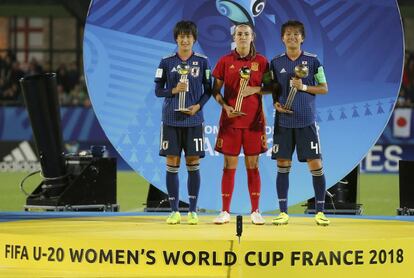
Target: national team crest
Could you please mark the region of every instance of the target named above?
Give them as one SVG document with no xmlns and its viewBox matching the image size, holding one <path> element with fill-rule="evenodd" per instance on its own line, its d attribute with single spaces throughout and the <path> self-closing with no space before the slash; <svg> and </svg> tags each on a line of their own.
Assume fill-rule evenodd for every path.
<svg viewBox="0 0 414 278">
<path fill-rule="evenodd" d="M 252 62 L 251 65 L 251 70 L 254 71 L 258 71 L 259 65 L 257 62 Z"/>
<path fill-rule="evenodd" d="M 195 78 L 199 76 L 200 68 L 201 67 L 192 67 L 191 70 L 191 76 L 195 77 Z"/>
</svg>

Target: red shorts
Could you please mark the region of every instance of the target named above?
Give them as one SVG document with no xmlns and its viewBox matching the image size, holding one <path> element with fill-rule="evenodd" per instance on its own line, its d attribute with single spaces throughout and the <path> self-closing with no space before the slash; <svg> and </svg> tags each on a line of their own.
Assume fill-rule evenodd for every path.
<svg viewBox="0 0 414 278">
<path fill-rule="evenodd" d="M 238 156 L 240 153 L 242 145 L 243 147 L 243 151 L 246 156 L 251 156 L 258 155 L 267 151 L 267 140 L 266 135 L 264 130 L 254 130 L 246 128 L 220 127 L 215 147 L 215 150 L 225 155 L 234 156 Z"/>
</svg>

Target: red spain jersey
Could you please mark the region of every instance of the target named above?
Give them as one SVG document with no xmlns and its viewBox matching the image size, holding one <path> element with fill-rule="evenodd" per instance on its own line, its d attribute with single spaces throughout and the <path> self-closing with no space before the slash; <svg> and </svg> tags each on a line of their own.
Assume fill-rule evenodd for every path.
<svg viewBox="0 0 414 278">
<path fill-rule="evenodd" d="M 224 98 L 227 104 L 234 108 L 235 106 L 240 86 L 240 69 L 244 66 L 250 67 L 251 72 L 248 86 L 254 87 L 262 85 L 263 76 L 269 69 L 269 64 L 266 58 L 258 53 L 255 57 L 249 56 L 241 58 L 236 51 L 232 51 L 231 53 L 220 58 L 213 72 L 213 76 L 218 79 L 224 81 Z M 265 125 L 265 120 L 263 112 L 261 95 L 257 94 L 253 94 L 243 99 L 241 110 L 245 115 L 229 119 L 224 109 L 222 111 L 220 121 L 220 126 L 230 126 L 236 128 L 244 128 L 263 129 Z"/>
</svg>

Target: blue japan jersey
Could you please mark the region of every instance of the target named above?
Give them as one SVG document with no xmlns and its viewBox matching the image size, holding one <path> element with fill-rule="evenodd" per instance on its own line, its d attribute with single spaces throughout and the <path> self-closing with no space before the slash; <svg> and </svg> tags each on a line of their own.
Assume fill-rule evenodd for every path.
<svg viewBox="0 0 414 278">
<path fill-rule="evenodd" d="M 317 85 L 317 78 L 318 70 L 323 72 L 323 68 L 316 55 L 302 51 L 302 53 L 294 62 L 284 53 L 275 57 L 271 62 L 270 68 L 274 81 L 280 84 L 279 99 L 282 106 L 286 103 L 290 88 L 290 80 L 295 76 L 294 69 L 296 66 L 301 64 L 306 65 L 309 69 L 309 73 L 306 78 L 302 78 L 302 82 L 304 85 L 313 86 Z M 283 113 L 276 113 L 275 122 L 275 127 L 277 123 L 280 126 L 290 128 L 300 128 L 311 125 L 315 122 L 315 116 L 316 112 L 315 103 L 315 95 L 313 94 L 298 90 L 292 105 L 293 114 Z"/>
<path fill-rule="evenodd" d="M 207 102 L 211 95 L 211 71 L 207 57 L 201 54 L 195 53 L 187 60 L 185 61 L 190 68 L 188 75 L 189 91 L 186 92 L 185 107 L 197 104 L 200 104 L 201 108 L 195 115 L 191 116 L 175 110 L 179 107 L 179 94 L 172 95 L 172 90 L 180 80 L 180 75 L 177 70 L 177 66 L 180 66 L 183 62 L 180 58 L 177 53 L 163 58 L 160 63 L 155 75 L 155 93 L 157 97 L 165 97 L 162 112 L 162 119 L 163 123 L 170 126 L 191 127 L 202 124 L 204 120 L 202 109 L 203 105 Z"/>
</svg>

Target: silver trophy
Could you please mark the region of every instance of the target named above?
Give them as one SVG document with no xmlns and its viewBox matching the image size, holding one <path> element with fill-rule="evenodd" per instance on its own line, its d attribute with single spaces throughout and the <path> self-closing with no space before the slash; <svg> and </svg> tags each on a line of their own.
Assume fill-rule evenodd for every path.
<svg viewBox="0 0 414 278">
<path fill-rule="evenodd" d="M 298 89 L 292 86 L 291 85 L 290 89 L 286 102 L 283 106 L 284 109 L 288 110 L 289 113 L 293 113 L 292 109 L 291 109 L 293 101 L 295 97 Z M 305 65 L 302 64 L 298 65 L 294 68 L 295 74 L 295 78 L 301 79 L 307 77 L 309 72 L 309 68 Z"/>
<path fill-rule="evenodd" d="M 239 72 L 240 74 L 240 85 L 238 93 L 234 110 L 234 113 L 239 114 L 244 114 L 241 110 L 243 99 L 244 97 L 242 93 L 245 88 L 247 87 L 250 77 L 250 75 L 251 71 L 249 67 L 245 66 L 241 68 Z"/>
<path fill-rule="evenodd" d="M 190 67 L 186 62 L 182 62 L 181 64 L 177 66 L 177 72 L 179 73 L 180 77 L 180 82 L 185 83 L 187 84 L 187 88 L 185 91 L 181 92 L 179 92 L 179 104 L 178 109 L 175 109 L 175 111 L 185 112 L 189 112 L 190 111 L 189 109 L 185 107 L 186 99 L 186 94 L 189 89 L 188 76 L 188 75 L 190 71 Z"/>
</svg>

